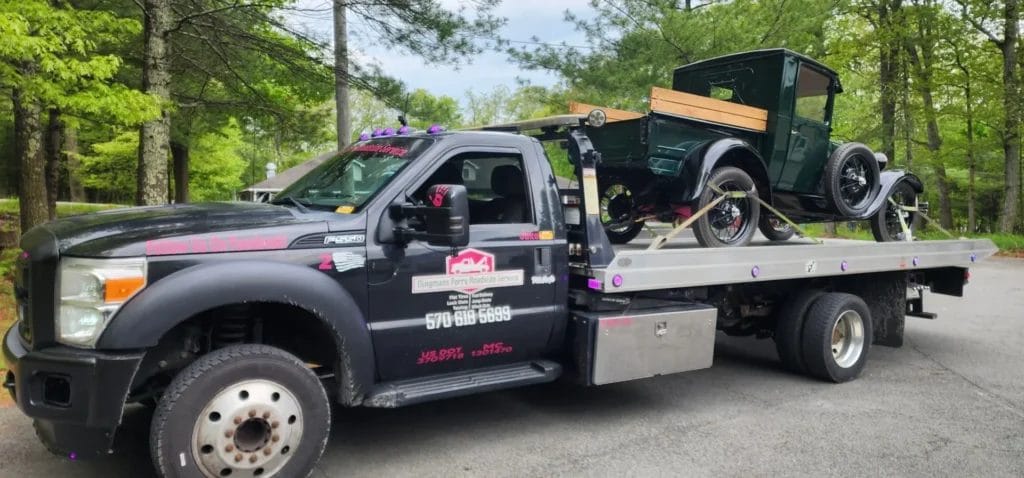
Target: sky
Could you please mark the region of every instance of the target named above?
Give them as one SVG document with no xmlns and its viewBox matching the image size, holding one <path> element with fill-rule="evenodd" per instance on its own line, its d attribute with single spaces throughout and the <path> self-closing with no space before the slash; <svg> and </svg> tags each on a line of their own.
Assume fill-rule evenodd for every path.
<svg viewBox="0 0 1024 478">
<path fill-rule="evenodd" d="M 463 65 L 457 69 L 447 65 L 428 65 L 416 57 L 397 54 L 382 46 L 361 44 L 365 41 L 353 39 L 350 43 L 351 55 L 362 61 L 370 60 L 376 62 L 386 74 L 405 82 L 409 89 L 423 88 L 436 95 L 447 95 L 463 101 L 467 90 L 487 93 L 500 84 L 513 89 L 517 86 L 517 77 L 539 85 L 550 86 L 558 80 L 554 75 L 544 72 L 522 70 L 517 66 L 508 62 L 505 53 L 484 52 L 472 58 L 472 63 Z M 567 9 L 584 18 L 590 17 L 594 14 L 587 0 L 504 0 L 494 13 L 498 16 L 507 18 L 507 23 L 499 33 L 504 38 L 517 42 L 529 42 L 534 37 L 546 43 L 586 44 L 582 33 L 575 31 L 572 25 L 564 21 L 564 13 Z M 330 3 L 324 0 L 299 0 L 300 7 L 317 11 L 291 15 L 291 21 L 303 26 L 324 40 L 332 38 Z M 440 0 L 444 6 L 454 9 L 467 2 L 456 0 Z M 349 18 L 349 30 L 359 28 L 356 18 Z M 523 43 L 513 43 L 517 47 Z"/>
</svg>

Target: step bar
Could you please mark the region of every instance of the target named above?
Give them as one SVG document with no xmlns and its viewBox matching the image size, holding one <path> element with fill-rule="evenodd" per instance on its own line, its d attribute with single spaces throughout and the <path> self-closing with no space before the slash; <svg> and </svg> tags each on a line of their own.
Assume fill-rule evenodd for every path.
<svg viewBox="0 0 1024 478">
<path fill-rule="evenodd" d="M 561 375 L 562 367 L 556 362 L 545 360 L 534 361 L 477 370 L 430 376 L 421 378 L 381 383 L 375 386 L 363 402 L 363 406 L 381 408 L 394 408 L 429 401 L 534 384 L 552 382 Z"/>
</svg>

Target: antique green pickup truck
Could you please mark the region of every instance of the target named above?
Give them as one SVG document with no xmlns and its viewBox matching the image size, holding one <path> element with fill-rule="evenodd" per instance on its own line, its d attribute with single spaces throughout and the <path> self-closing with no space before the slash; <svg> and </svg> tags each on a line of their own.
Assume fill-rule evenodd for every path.
<svg viewBox="0 0 1024 478">
<path fill-rule="evenodd" d="M 918 177 L 903 171 L 883 171 L 888 158 L 859 143 L 838 143 L 830 140 L 834 97 L 842 91 L 837 72 L 810 58 L 782 48 L 736 53 L 676 68 L 671 90 L 654 87 L 650 96 L 650 111 L 644 114 L 578 104 L 569 105 L 572 112 L 586 114 L 593 111 L 607 123 L 597 128 L 592 120 L 587 133 L 602 156 L 602 172 L 599 182 L 603 223 L 612 242 L 623 243 L 634 239 L 646 221 L 679 222 L 693 215 L 716 197 L 716 188 L 725 191 L 756 191 L 758 196 L 796 223 L 870 220 L 877 241 L 900 240 L 917 218 L 912 207 L 923 187 Z M 791 227 L 752 199 L 731 197 L 721 201 L 693 224 L 695 236 L 706 247 L 747 245 L 758 227 L 770 240 L 786 240 L 794 234 Z"/>
</svg>

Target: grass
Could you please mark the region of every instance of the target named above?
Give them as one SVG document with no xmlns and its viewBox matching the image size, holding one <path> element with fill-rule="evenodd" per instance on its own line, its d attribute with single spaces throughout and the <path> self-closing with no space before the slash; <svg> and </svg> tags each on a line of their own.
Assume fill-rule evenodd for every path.
<svg viewBox="0 0 1024 478">
<path fill-rule="evenodd" d="M 6 332 L 16 319 L 16 307 L 13 290 L 13 283 L 14 263 L 19 251 L 16 247 L 4 248 L 0 247 L 0 331 Z M 74 203 L 58 202 L 57 207 L 57 217 L 65 217 L 95 212 L 124 206 L 108 204 Z M 0 199 L 0 231 L 16 230 L 18 226 L 19 205 L 17 199 Z M 0 353 L 0 373 L 6 369 L 2 356 Z"/>
<path fill-rule="evenodd" d="M 1000 255 L 1020 257 L 1024 256 L 1024 235 L 1000 233 L 981 233 L 977 234 L 954 235 L 954 238 L 966 237 L 974 239 L 989 239 L 998 247 Z M 835 235 L 826 234 L 824 224 L 816 224 L 800 225 L 813 237 L 836 237 L 840 238 L 873 241 L 873 235 L 869 229 L 861 227 L 851 230 L 843 222 L 837 225 Z M 951 238 L 935 227 L 914 233 L 916 237 L 922 240 L 934 240 L 949 239 Z"/>
</svg>

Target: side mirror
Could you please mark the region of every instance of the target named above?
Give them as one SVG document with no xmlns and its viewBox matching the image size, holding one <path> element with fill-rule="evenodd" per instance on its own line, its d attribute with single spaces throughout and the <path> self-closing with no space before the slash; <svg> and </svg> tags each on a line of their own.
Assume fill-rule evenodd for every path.
<svg viewBox="0 0 1024 478">
<path fill-rule="evenodd" d="M 422 206 L 404 205 L 393 207 L 392 214 L 409 219 L 414 227 L 395 227 L 395 237 L 402 241 L 422 240 L 431 245 L 457 247 L 467 246 L 469 242 L 469 212 L 468 195 L 465 187 L 461 185 L 438 184 L 430 187 L 427 191 L 427 204 Z"/>
</svg>

